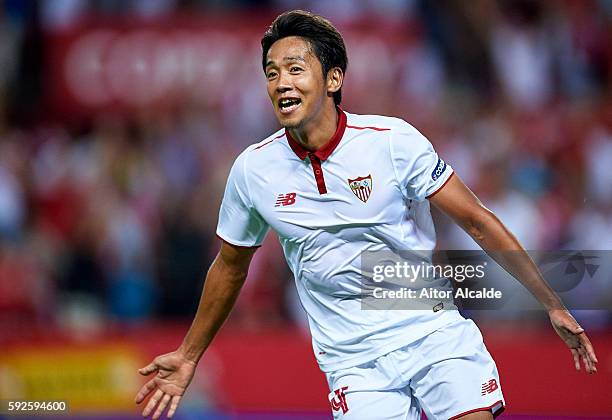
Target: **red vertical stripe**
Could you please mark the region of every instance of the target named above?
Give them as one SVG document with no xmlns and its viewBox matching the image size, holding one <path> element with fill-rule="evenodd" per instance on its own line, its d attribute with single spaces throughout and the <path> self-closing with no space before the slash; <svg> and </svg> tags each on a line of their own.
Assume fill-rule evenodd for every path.
<svg viewBox="0 0 612 420">
<path fill-rule="evenodd" d="M 326 194 L 327 192 L 322 169 L 321 164 L 321 160 L 314 153 L 310 153 L 309 156 L 312 166 L 319 193 L 322 194 Z"/>
</svg>

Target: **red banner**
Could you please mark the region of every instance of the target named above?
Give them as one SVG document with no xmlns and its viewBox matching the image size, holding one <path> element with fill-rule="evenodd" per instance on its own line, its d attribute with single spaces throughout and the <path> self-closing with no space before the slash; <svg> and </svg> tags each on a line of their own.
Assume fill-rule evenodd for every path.
<svg viewBox="0 0 612 420">
<path fill-rule="evenodd" d="M 115 113 L 154 107 L 164 109 L 171 106 L 193 103 L 208 107 L 220 106 L 248 101 L 254 106 L 267 99 L 261 60 L 260 39 L 274 16 L 249 16 L 232 14 L 219 16 L 173 17 L 154 22 L 131 20 L 106 21 L 102 19 L 92 19 L 74 27 L 47 34 L 47 70 L 48 102 L 58 115 L 67 118 L 92 115 L 96 112 L 111 110 Z M 380 83 L 391 86 L 400 76 L 403 53 L 410 45 L 411 27 L 405 23 L 387 22 L 381 26 L 378 21 L 340 23 L 350 55 L 349 77 L 346 86 L 357 96 L 369 94 L 373 90 L 393 93 L 394 89 L 381 89 Z M 373 68 L 372 62 L 385 64 Z M 368 95 L 370 102 L 377 99 Z"/>
<path fill-rule="evenodd" d="M 147 324 L 119 334 L 107 334 L 89 342 L 71 341 L 59 335 L 56 341 L 49 337 L 36 345 L 17 342 L 3 346 L 0 363 L 0 398 L 41 399 L 67 400 L 74 411 L 107 410 L 133 412 L 133 396 L 144 379 L 137 375 L 136 369 L 146 364 L 156 355 L 170 351 L 179 345 L 188 325 L 166 326 L 160 324 Z M 309 337 L 294 329 L 274 329 L 258 333 L 225 329 L 217 338 L 200 363 L 185 405 L 198 404 L 225 411 L 274 410 L 322 412 L 329 410 L 328 391 L 324 376 L 316 366 Z M 504 327 L 482 328 L 486 344 L 497 363 L 509 414 L 599 416 L 612 415 L 612 334 L 593 334 L 592 338 L 600 361 L 597 374 L 589 375 L 574 370 L 571 354 L 551 330 Z"/>
</svg>

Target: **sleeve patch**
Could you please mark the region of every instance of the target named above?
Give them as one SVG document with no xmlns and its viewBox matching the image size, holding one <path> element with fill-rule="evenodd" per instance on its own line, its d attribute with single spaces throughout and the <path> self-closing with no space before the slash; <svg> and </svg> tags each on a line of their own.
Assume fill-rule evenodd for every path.
<svg viewBox="0 0 612 420">
<path fill-rule="evenodd" d="M 438 158 L 438 160 L 437 164 L 435 168 L 431 173 L 431 177 L 433 181 L 437 181 L 442 174 L 443 174 L 446 169 L 447 166 L 445 162 L 440 158 Z"/>
</svg>

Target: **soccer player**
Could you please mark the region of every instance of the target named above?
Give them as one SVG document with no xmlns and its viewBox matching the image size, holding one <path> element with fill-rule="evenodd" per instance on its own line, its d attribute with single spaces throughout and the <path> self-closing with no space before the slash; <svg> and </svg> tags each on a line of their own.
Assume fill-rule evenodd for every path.
<svg viewBox="0 0 612 420">
<path fill-rule="evenodd" d="M 291 11 L 278 16 L 262 38 L 262 62 L 275 115 L 283 128 L 240 154 L 232 166 L 221 206 L 217 234 L 222 239 L 221 250 L 209 269 L 197 314 L 180 347 L 175 351 L 158 357 L 139 371 L 143 375 L 156 374 L 137 392 L 137 404 L 152 394 L 142 414 L 157 419 L 169 405 L 168 417 L 172 417 L 195 372 L 196 365 L 228 315 L 245 280 L 251 258 L 271 227 L 278 235 L 309 320 L 315 356 L 329 383 L 330 401 L 335 419 L 419 419 L 422 411 L 431 419 L 491 419 L 505 408 L 497 370 L 474 323 L 453 310 L 361 310 L 361 251 L 396 250 L 432 250 L 435 245 L 435 234 L 429 208 L 430 202 L 464 228 L 485 251 L 490 251 L 499 264 L 518 279 L 546 307 L 553 327 L 570 349 L 578 371 L 581 359 L 588 373 L 596 372 L 597 359 L 587 336 L 546 282 L 514 236 L 472 193 L 419 132 L 403 120 L 383 116 L 350 114 L 339 108 L 347 58 L 343 38 L 328 20 L 304 11 Z"/>
</svg>

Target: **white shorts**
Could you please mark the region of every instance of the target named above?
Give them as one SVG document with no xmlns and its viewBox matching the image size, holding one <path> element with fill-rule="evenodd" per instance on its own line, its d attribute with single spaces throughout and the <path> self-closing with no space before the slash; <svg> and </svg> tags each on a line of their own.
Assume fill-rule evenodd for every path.
<svg viewBox="0 0 612 420">
<path fill-rule="evenodd" d="M 329 398 L 335 420 L 419 420 L 423 411 L 429 420 L 452 419 L 474 412 L 489 410 L 496 416 L 503 411 L 505 404 L 500 385 L 498 372 L 494 361 L 484 345 L 481 333 L 473 321 L 465 319 L 446 326 L 411 344 L 364 364 L 326 374 L 330 390 Z"/>
</svg>

